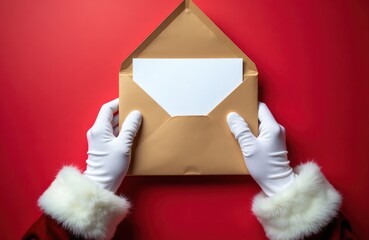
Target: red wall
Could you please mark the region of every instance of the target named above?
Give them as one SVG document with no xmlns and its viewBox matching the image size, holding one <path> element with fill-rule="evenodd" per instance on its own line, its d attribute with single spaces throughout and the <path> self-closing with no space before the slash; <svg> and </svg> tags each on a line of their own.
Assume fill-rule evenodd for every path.
<svg viewBox="0 0 369 240">
<path fill-rule="evenodd" d="M 1 168 L 0 228 L 3 239 L 17 239 L 40 214 L 36 204 L 37 199 L 50 183 L 61 166 L 65 164 L 74 164 L 84 168 L 87 147 L 85 133 L 92 124 L 101 104 L 118 96 L 118 74 L 120 63 L 178 4 L 178 0 L 135 1 L 51 0 L 0 0 L 0 148 Z M 257 65 L 260 72 L 260 99 L 267 103 L 279 122 L 286 127 L 290 156 L 293 166 L 312 158 L 316 160 L 329 180 L 344 195 L 342 211 L 351 221 L 355 232 L 364 239 L 369 238 L 368 222 L 369 127 L 369 7 L 367 1 L 252 1 L 220 0 L 216 1 L 194 0 L 197 4 Z M 132 214 L 120 227 L 119 234 L 138 239 L 243 239 L 248 236 L 253 239 L 264 239 L 263 230 L 250 212 L 252 196 L 258 191 L 258 187 L 249 176 L 231 177 L 126 177 L 122 191 L 135 203 Z"/>
</svg>

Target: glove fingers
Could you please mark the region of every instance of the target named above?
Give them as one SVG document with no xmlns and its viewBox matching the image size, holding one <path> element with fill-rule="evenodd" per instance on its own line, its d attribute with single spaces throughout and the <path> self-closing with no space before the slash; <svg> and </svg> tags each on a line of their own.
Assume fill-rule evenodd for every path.
<svg viewBox="0 0 369 240">
<path fill-rule="evenodd" d="M 276 123 L 276 121 L 274 117 L 265 103 L 259 102 L 258 117 L 261 123 L 267 124 L 270 123 Z"/>
<path fill-rule="evenodd" d="M 131 145 L 132 147 L 133 140 L 137 133 L 141 125 L 142 120 L 142 116 L 140 112 L 136 110 L 134 110 L 128 115 L 122 125 L 122 128 L 120 132 L 118 137 L 125 145 L 130 151 Z"/>
<path fill-rule="evenodd" d="M 249 141 L 254 141 L 255 137 L 248 126 L 248 125 L 242 117 L 238 114 L 234 112 L 232 112 L 228 114 L 227 118 L 227 122 L 230 129 L 233 134 L 240 144 L 242 149 L 242 146 L 248 144 Z"/>
<path fill-rule="evenodd" d="M 259 105 L 258 116 L 260 121 L 259 130 L 259 138 L 263 139 L 271 137 L 272 135 L 277 133 L 281 129 L 279 124 L 277 122 L 267 106 L 264 103 L 260 102 Z"/>
<path fill-rule="evenodd" d="M 119 100 L 118 98 L 116 99 L 104 104 L 101 108 L 97 117 L 95 124 L 97 124 L 98 126 L 102 125 L 101 126 L 107 125 L 105 124 L 108 123 L 110 124 L 113 119 L 114 113 L 118 112 Z"/>
</svg>

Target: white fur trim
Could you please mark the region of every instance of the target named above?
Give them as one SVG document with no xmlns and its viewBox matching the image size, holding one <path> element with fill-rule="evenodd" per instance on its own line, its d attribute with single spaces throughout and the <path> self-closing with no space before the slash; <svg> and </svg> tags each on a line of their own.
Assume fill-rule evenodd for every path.
<svg viewBox="0 0 369 240">
<path fill-rule="evenodd" d="M 129 211 L 130 204 L 124 197 L 120 197 L 109 191 L 102 188 L 92 181 L 83 175 L 75 168 L 68 166 L 61 169 L 56 178 L 50 186 L 42 195 L 38 201 L 39 207 L 48 215 L 64 226 L 68 231 L 77 236 L 81 236 L 88 239 L 110 239 L 114 234 L 116 227 L 123 219 Z"/>
<path fill-rule="evenodd" d="M 341 196 L 325 178 L 316 164 L 312 162 L 300 165 L 295 169 L 296 175 L 294 182 L 281 192 L 276 194 L 269 198 L 262 192 L 255 196 L 252 209 L 254 213 L 263 226 L 267 236 L 271 239 L 276 240 L 302 239 L 319 232 L 335 217 L 341 204 Z"/>
</svg>

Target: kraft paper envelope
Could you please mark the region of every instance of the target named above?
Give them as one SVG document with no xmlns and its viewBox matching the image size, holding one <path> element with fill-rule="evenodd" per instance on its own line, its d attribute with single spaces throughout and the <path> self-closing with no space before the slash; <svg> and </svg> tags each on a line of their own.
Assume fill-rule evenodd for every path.
<svg viewBox="0 0 369 240">
<path fill-rule="evenodd" d="M 120 126 L 130 111 L 137 109 L 143 114 L 143 121 L 139 132 L 135 139 L 132 151 L 132 159 L 129 171 L 130 175 L 223 175 L 248 174 L 239 145 L 230 131 L 226 121 L 227 113 L 234 111 L 243 116 L 254 134 L 258 135 L 257 98 L 257 77 L 258 73 L 255 64 L 214 24 L 193 2 L 184 0 L 122 63 L 119 76 L 119 110 Z M 220 103 L 207 116 L 182 116 L 172 117 L 141 88 L 133 81 L 132 70 L 132 58 L 243 58 L 243 82 Z"/>
</svg>

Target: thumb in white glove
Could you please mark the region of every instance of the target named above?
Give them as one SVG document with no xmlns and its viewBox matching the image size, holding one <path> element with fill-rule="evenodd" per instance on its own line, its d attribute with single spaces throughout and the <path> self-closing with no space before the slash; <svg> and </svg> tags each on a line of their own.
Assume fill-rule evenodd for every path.
<svg viewBox="0 0 369 240">
<path fill-rule="evenodd" d="M 118 136 L 118 114 L 116 114 L 118 110 L 118 104 L 119 100 L 117 99 L 107 103 L 102 106 L 95 122 L 91 129 L 87 132 L 88 148 L 88 152 L 87 167 L 83 174 L 90 179 L 95 182 L 103 188 L 112 192 L 116 192 L 127 172 L 129 167 L 131 156 L 131 147 L 135 136 L 142 122 L 142 114 L 138 111 L 132 111 L 126 118 Z"/>
<path fill-rule="evenodd" d="M 267 106 L 263 103 L 259 103 L 259 107 L 258 114 L 260 122 L 259 131 L 259 136 L 255 137 L 250 130 L 247 124 L 241 116 L 233 112 L 227 115 L 227 121 L 230 129 L 239 143 L 244 157 L 245 162 L 250 174 L 262 189 L 265 194 L 270 197 L 286 188 L 294 180 L 295 174 L 289 164 L 290 163 L 287 157 L 287 153 L 285 139 L 285 131 L 284 127 L 277 123 Z"/>
</svg>

